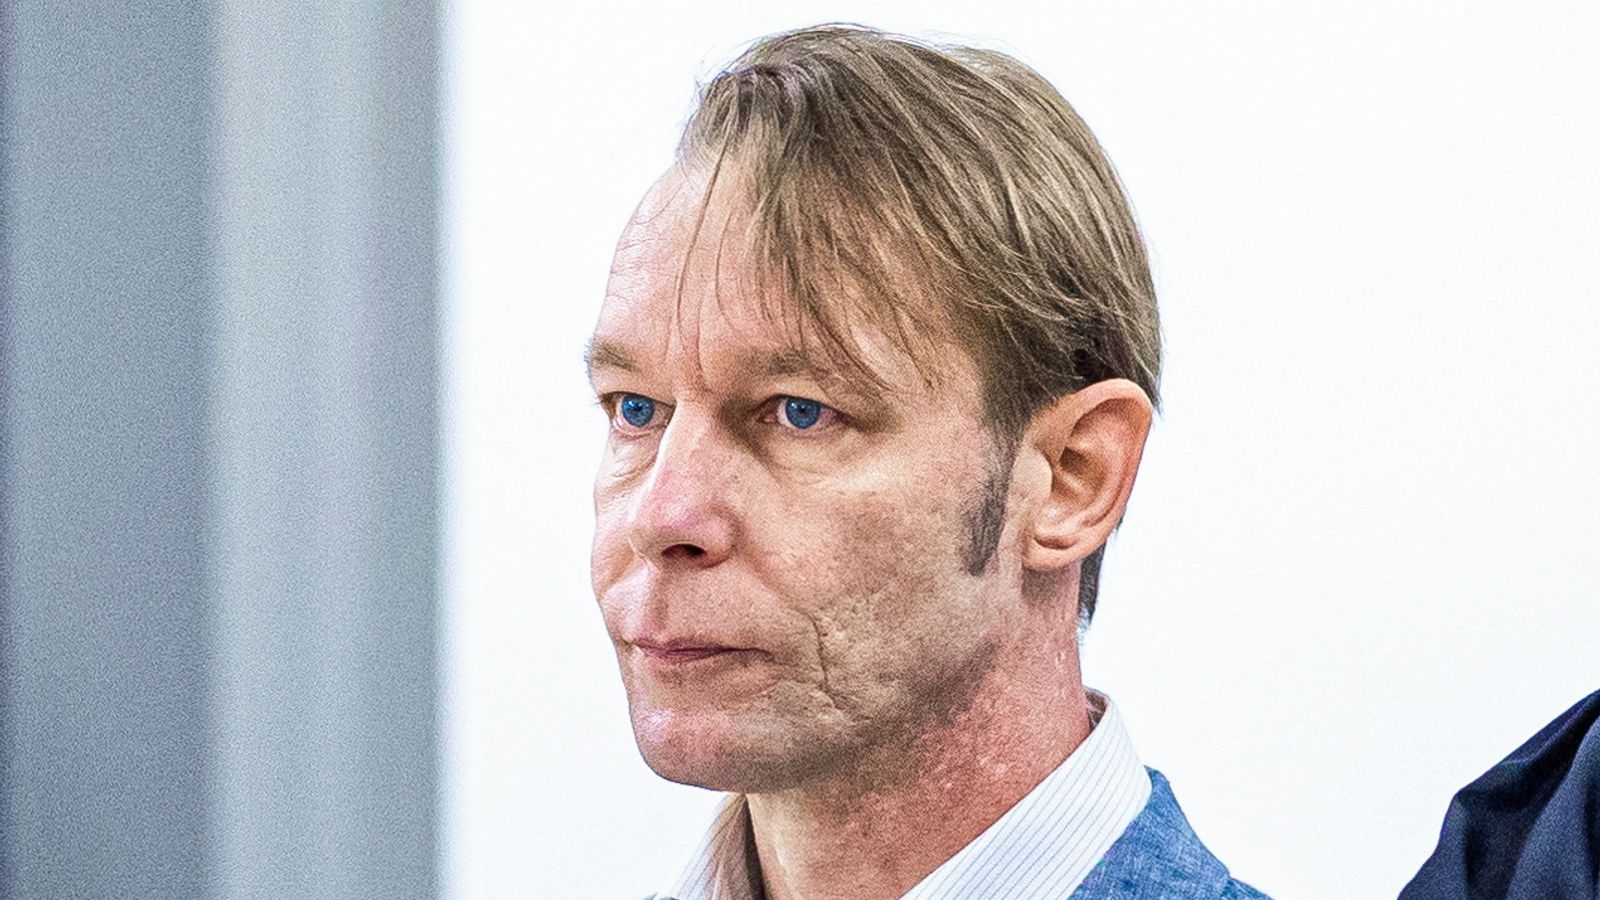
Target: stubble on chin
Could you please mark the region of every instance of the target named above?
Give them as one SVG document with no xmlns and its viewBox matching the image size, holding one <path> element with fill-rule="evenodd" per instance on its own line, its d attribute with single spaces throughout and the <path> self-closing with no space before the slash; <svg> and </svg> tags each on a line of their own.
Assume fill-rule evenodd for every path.
<svg viewBox="0 0 1600 900">
<path fill-rule="evenodd" d="M 635 735 L 645 763 L 659 776 L 672 782 L 714 790 L 743 793 L 770 793 L 792 789 L 830 776 L 850 754 L 843 748 L 818 740 L 809 727 L 760 729 L 754 721 L 731 721 L 721 728 L 681 728 L 675 734 L 635 718 Z"/>
</svg>

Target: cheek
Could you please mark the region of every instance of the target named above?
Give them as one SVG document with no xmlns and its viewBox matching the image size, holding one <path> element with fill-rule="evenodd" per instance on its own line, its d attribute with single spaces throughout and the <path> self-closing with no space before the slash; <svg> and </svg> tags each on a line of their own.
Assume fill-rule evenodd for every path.
<svg viewBox="0 0 1600 900">
<path fill-rule="evenodd" d="M 877 477 L 876 482 L 829 498 L 832 513 L 821 535 L 829 544 L 825 556 L 838 564 L 840 583 L 853 584 L 856 593 L 879 594 L 884 602 L 906 604 L 918 600 L 912 592 L 948 583 L 962 572 L 968 491 L 963 489 L 972 464 L 954 453 L 952 458 L 933 458 L 898 467 Z"/>
<path fill-rule="evenodd" d="M 800 501 L 790 505 L 781 526 L 787 534 L 784 553 L 770 558 L 795 578 L 798 597 L 814 597 L 813 612 L 839 614 L 860 604 L 852 602 L 896 591 L 888 590 L 895 582 L 928 570 L 934 564 L 936 519 L 924 500 L 877 491 L 838 491 L 810 502 Z"/>
<path fill-rule="evenodd" d="M 599 599 L 605 588 L 625 575 L 632 555 L 626 528 L 627 519 L 626 492 L 613 487 L 608 489 L 603 483 L 597 482 L 594 494 L 595 521 L 591 549 L 591 583 Z"/>
<path fill-rule="evenodd" d="M 939 489 L 856 492 L 829 504 L 829 514 L 797 509 L 790 527 L 805 540 L 784 565 L 804 574 L 795 591 L 817 631 L 817 650 L 833 691 L 851 693 L 864 703 L 874 695 L 898 693 L 907 683 L 941 668 L 942 658 L 966 654 L 965 638 L 981 639 L 981 608 L 976 602 L 976 581 L 965 574 L 961 550 L 964 526 L 959 499 L 951 494 L 952 485 L 940 484 Z"/>
</svg>

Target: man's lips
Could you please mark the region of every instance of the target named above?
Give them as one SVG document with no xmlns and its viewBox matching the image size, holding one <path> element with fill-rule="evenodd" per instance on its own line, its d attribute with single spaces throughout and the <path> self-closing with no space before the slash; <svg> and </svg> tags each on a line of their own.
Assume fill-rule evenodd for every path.
<svg viewBox="0 0 1600 900">
<path fill-rule="evenodd" d="M 733 647 L 702 640 L 690 639 L 647 639 L 641 638 L 629 642 L 639 649 L 646 659 L 662 663 L 687 663 L 718 656 L 723 656 L 756 652 L 749 648 Z"/>
<path fill-rule="evenodd" d="M 640 645 L 640 649 L 648 658 L 671 662 L 688 662 L 734 651 L 730 648 L 716 647 L 697 647 L 670 649 Z"/>
<path fill-rule="evenodd" d="M 673 659 L 695 658 L 735 649 L 715 642 L 702 639 L 682 638 L 639 638 L 629 642 L 640 649 L 645 655 L 652 658 Z"/>
</svg>

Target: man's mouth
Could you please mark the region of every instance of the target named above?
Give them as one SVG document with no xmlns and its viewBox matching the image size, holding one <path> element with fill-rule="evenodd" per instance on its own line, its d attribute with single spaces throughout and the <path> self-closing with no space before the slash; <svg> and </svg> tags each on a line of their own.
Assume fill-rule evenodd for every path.
<svg viewBox="0 0 1600 900">
<path fill-rule="evenodd" d="M 671 649 L 656 647 L 648 647 L 641 645 L 640 648 L 647 658 L 671 662 L 689 662 L 725 653 L 732 652 L 732 648 L 718 647 L 694 647 Z"/>
<path fill-rule="evenodd" d="M 649 658 L 671 661 L 689 661 L 737 649 L 702 639 L 686 638 L 656 638 L 642 637 L 631 642 Z"/>
<path fill-rule="evenodd" d="M 700 639 L 659 639 L 641 638 L 630 642 L 639 650 L 646 660 L 657 665 L 687 664 L 718 657 L 750 656 L 759 652 L 748 648 L 732 647 Z"/>
</svg>

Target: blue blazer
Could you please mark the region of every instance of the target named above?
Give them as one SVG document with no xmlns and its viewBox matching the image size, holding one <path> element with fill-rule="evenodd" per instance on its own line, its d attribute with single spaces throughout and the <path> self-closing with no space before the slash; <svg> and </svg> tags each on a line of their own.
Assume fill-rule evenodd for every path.
<svg viewBox="0 0 1600 900">
<path fill-rule="evenodd" d="M 1599 690 L 1567 710 L 1485 774 L 1458 792 L 1450 803 L 1436 850 L 1400 895 L 1401 900 L 1453 900 L 1457 898 L 1492 898 L 1496 900 L 1590 900 L 1600 897 L 1600 694 Z"/>
<path fill-rule="evenodd" d="M 1249 900 L 1268 896 L 1231 877 L 1227 868 L 1202 844 L 1186 820 L 1164 775 L 1151 768 L 1152 794 L 1144 810 L 1137 816 L 1072 896 L 1073 900 L 1222 900 Z"/>
</svg>

